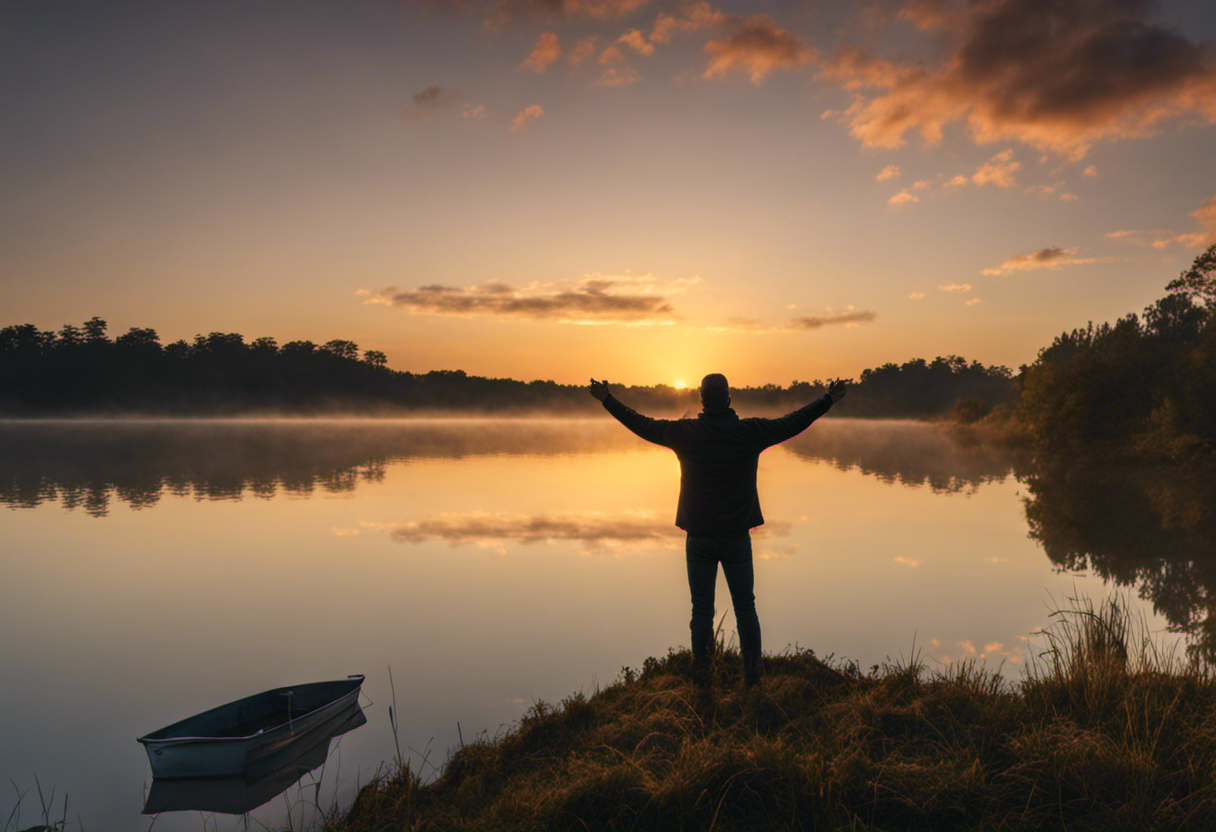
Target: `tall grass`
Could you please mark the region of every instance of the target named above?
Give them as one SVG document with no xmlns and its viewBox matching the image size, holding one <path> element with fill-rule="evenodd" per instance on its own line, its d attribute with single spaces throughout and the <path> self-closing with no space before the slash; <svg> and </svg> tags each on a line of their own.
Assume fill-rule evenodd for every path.
<svg viewBox="0 0 1216 832">
<path fill-rule="evenodd" d="M 1019 683 L 971 662 L 931 670 L 917 654 L 863 672 L 857 665 L 797 650 L 766 658 L 766 676 L 758 688 L 743 687 L 736 651 L 719 651 L 707 685 L 697 683 L 688 651 L 647 659 L 640 670 L 624 669 L 615 683 L 589 697 L 577 693 L 555 706 L 538 702 L 509 733 L 460 746 L 433 782 L 425 784 L 401 764 L 362 789 L 345 816 L 330 818 L 331 830 L 708 829 L 718 830 L 901 829 L 1216 829 L 1216 683 L 1207 668 L 1179 661 L 1155 645 L 1144 622 L 1132 618 L 1126 602 L 1117 598 L 1095 606 L 1082 601 L 1058 612 L 1042 635 L 1043 649 Z"/>
</svg>

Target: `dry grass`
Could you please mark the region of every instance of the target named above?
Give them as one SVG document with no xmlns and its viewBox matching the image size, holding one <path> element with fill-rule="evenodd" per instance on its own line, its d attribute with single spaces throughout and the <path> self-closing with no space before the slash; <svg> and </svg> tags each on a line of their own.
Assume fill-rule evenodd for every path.
<svg viewBox="0 0 1216 832">
<path fill-rule="evenodd" d="M 646 661 L 639 673 L 625 668 L 617 682 L 588 698 L 576 694 L 555 707 L 539 703 L 506 735 L 460 747 L 434 782 L 425 785 L 404 765 L 363 789 L 346 815 L 330 820 L 329 830 L 568 830 L 1035 829 L 1216 829 L 1216 682 L 1207 670 L 1160 653 L 1120 601 L 1062 611 L 1044 636 L 1046 649 L 1019 684 L 970 663 L 930 673 L 917 658 L 864 673 L 854 664 L 820 660 L 809 650 L 768 657 L 761 687 L 743 688 L 736 656 L 722 655 L 708 687 L 695 684 L 690 654 L 680 651 Z"/>
</svg>

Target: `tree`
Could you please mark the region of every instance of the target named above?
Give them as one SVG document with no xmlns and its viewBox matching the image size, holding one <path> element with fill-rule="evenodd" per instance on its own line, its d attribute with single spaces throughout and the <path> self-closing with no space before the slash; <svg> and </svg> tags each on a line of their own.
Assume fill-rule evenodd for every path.
<svg viewBox="0 0 1216 832">
<path fill-rule="evenodd" d="M 342 359 L 354 360 L 358 360 L 359 349 L 356 343 L 350 340 L 338 339 L 327 341 L 321 348 L 321 350 Z"/>
<path fill-rule="evenodd" d="M 107 322 L 99 317 L 95 316 L 83 324 L 83 328 L 89 342 L 97 343 L 106 339 Z"/>
<path fill-rule="evenodd" d="M 367 350 L 364 354 L 364 361 L 372 366 L 383 367 L 387 365 L 387 357 L 384 352 L 375 350 Z"/>
<path fill-rule="evenodd" d="M 1192 299 L 1202 300 L 1211 309 L 1216 309 L 1216 243 L 1196 258 L 1191 267 L 1166 286 L 1167 291 L 1181 293 Z"/>
</svg>

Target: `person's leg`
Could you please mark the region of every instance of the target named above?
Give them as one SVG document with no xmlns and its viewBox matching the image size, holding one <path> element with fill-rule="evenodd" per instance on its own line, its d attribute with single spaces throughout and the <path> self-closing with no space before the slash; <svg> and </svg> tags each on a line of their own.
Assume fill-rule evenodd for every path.
<svg viewBox="0 0 1216 832">
<path fill-rule="evenodd" d="M 690 623 L 692 649 L 694 660 L 700 663 L 707 661 L 712 648 L 715 588 L 718 558 L 711 538 L 699 538 L 689 535 L 686 544 L 686 563 L 692 606 L 692 615 Z"/>
<path fill-rule="evenodd" d="M 748 684 L 753 684 L 758 680 L 761 649 L 761 630 L 755 606 L 754 589 L 754 570 L 750 534 L 745 534 L 739 538 L 733 538 L 723 542 L 729 544 L 720 555 L 723 570 L 731 596 L 738 630 L 745 677 Z"/>
</svg>

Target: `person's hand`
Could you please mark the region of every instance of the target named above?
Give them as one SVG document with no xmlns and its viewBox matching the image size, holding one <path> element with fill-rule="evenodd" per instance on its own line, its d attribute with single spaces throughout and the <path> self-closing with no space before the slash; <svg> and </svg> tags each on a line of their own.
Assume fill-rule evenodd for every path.
<svg viewBox="0 0 1216 832">
<path fill-rule="evenodd" d="M 827 391 L 834 403 L 843 398 L 846 394 L 846 382 L 837 378 L 831 382 Z"/>
<path fill-rule="evenodd" d="M 602 403 L 609 393 L 608 382 L 605 380 L 598 381 L 592 378 L 589 385 L 589 391 L 591 395 Z"/>
</svg>

